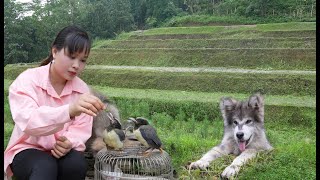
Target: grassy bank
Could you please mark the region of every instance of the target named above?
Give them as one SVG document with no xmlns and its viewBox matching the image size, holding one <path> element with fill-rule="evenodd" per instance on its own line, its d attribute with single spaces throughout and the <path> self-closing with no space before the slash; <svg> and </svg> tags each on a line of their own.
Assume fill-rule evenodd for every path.
<svg viewBox="0 0 320 180">
<path fill-rule="evenodd" d="M 115 101 L 121 112 L 122 119 L 137 115 L 146 117 L 150 119 L 153 126 L 155 126 L 166 150 L 172 158 L 173 166 L 177 171 L 180 179 L 208 179 L 217 178 L 226 166 L 230 164 L 235 157 L 231 156 L 219 159 L 211 165 L 208 171 L 204 172 L 198 170 L 192 171 L 190 175 L 184 167 L 190 162 L 198 159 L 213 146 L 220 143 L 223 132 L 223 125 L 220 113 L 218 109 L 217 102 L 200 103 L 176 100 L 175 99 L 159 101 L 148 98 L 133 98 L 119 97 L 113 94 L 117 92 L 107 89 L 95 87 L 107 94 Z M 265 112 L 265 123 L 268 137 L 275 150 L 268 154 L 264 153 L 260 153 L 257 159 L 251 162 L 242 169 L 238 177 L 240 179 L 314 179 L 316 174 L 315 167 L 315 109 L 285 106 L 267 106 Z M 7 91 L 5 91 L 4 99 L 5 109 L 5 117 L 4 146 L 5 148 L 11 133 L 13 124 L 8 106 L 7 97 Z M 5 88 L 6 90 L 11 81 L 5 81 Z M 267 97 L 266 104 L 270 103 Z M 247 96 L 241 95 L 244 99 Z"/>
<path fill-rule="evenodd" d="M 237 49 L 205 49 L 201 48 L 195 49 L 144 49 L 141 48 L 137 49 L 100 49 L 92 50 L 88 61 L 88 65 L 99 65 L 122 66 L 142 66 L 165 67 L 216 67 L 235 68 L 254 69 L 277 70 L 315 70 L 316 66 L 316 60 L 315 62 L 316 53 L 316 49 Z M 11 67 L 13 67 L 8 64 L 5 69 Z"/>
<path fill-rule="evenodd" d="M 153 39 L 218 39 L 235 38 L 239 39 L 258 38 L 302 38 L 315 37 L 317 31 L 313 30 L 305 30 L 301 31 L 297 30 L 287 31 L 268 31 L 248 30 L 244 30 L 238 29 L 240 30 L 226 31 L 220 31 L 215 33 L 189 34 L 162 34 L 146 35 L 142 32 L 138 33 L 123 34 L 121 39 L 120 37 L 119 40 L 134 39 L 142 40 Z M 99 46 L 99 43 L 98 43 L 93 44 Z M 98 42 L 103 43 L 105 41 L 100 41 Z"/>
<path fill-rule="evenodd" d="M 96 46 L 96 48 L 115 48 L 121 49 L 130 48 L 230 48 L 232 49 L 240 47 L 243 48 L 315 48 L 316 40 L 315 38 L 259 38 L 243 39 L 239 39 L 233 38 L 235 39 L 176 39 L 160 40 L 156 39 L 144 40 L 117 40 L 105 41 L 106 44 L 100 43 L 99 47 Z"/>
<path fill-rule="evenodd" d="M 292 37 L 290 38 L 305 37 L 315 37 L 316 32 L 315 28 L 316 22 L 293 22 L 291 23 L 278 23 L 246 25 L 228 26 L 208 26 L 174 27 L 166 27 L 143 30 L 134 31 L 132 32 L 122 33 L 114 39 L 120 40 L 135 39 L 212 39 L 239 38 L 243 39 L 250 38 L 256 38 L 267 37 L 274 38 L 276 37 L 281 38 L 285 38 Z M 98 39 L 93 42 L 93 48 L 99 47 L 100 43 L 104 44 L 106 40 L 100 40 Z"/>
<path fill-rule="evenodd" d="M 164 26 L 195 26 L 212 25 L 210 26 L 217 25 L 224 25 L 229 26 L 227 25 L 249 24 L 274 23 L 291 22 L 293 21 L 298 22 L 296 21 L 304 22 L 311 21 L 315 22 L 315 16 L 313 17 L 288 17 L 289 16 L 281 17 L 277 16 L 271 17 L 273 16 L 263 17 L 254 17 L 234 16 L 230 15 L 226 16 L 220 16 L 214 15 L 216 16 L 208 15 L 187 15 L 189 16 L 174 17 L 165 23 L 164 22 Z"/>
<path fill-rule="evenodd" d="M 316 23 L 314 22 L 294 22 L 290 23 L 277 23 L 263 24 L 259 24 L 252 26 L 236 26 L 232 27 L 224 26 L 209 26 L 187 27 L 176 27 L 160 28 L 156 28 L 143 31 L 144 36 L 145 35 L 166 34 L 204 34 L 222 32 L 232 32 L 241 30 L 244 31 L 249 30 L 253 30 L 265 32 L 270 31 L 296 31 L 315 30 L 316 28 Z"/>
<path fill-rule="evenodd" d="M 240 93 L 250 93 L 261 89 L 265 94 L 276 95 L 315 96 L 316 90 L 315 75 L 295 75 L 289 74 L 285 75 L 277 74 L 253 74 L 249 75 L 244 73 L 229 73 L 213 72 L 209 73 L 193 72 L 162 72 L 144 71 L 108 69 L 91 69 L 87 68 L 80 76 L 85 82 L 92 85 L 107 86 L 120 88 L 141 89 L 175 90 L 188 91 L 211 92 Z M 14 66 L 12 67 L 6 67 L 4 73 L 5 77 L 9 79 L 13 79 L 25 68 L 24 66 L 18 67 Z"/>
<path fill-rule="evenodd" d="M 112 65 L 119 66 L 123 65 L 132 66 L 145 66 L 168 67 L 216 67 L 237 68 L 260 69 L 275 69 L 298 70 L 315 70 L 315 57 L 316 49 L 237 49 L 205 49 L 201 48 L 197 49 L 144 49 L 140 48 L 138 49 L 100 49 L 92 50 L 88 63 L 98 65 Z"/>
<path fill-rule="evenodd" d="M 218 105 L 221 97 L 226 97 L 230 96 L 239 99 L 247 98 L 250 94 L 218 93 L 184 92 L 186 91 L 173 91 L 138 89 L 131 89 L 115 88 L 103 86 L 92 86 L 97 90 L 105 94 L 115 102 L 121 111 L 122 118 L 125 119 L 131 116 L 140 116 L 150 117 L 155 113 L 160 113 L 164 112 L 175 119 L 178 118 L 179 120 L 193 118 L 197 121 L 202 121 L 207 118 L 211 121 L 220 117 Z M 311 128 L 315 128 L 315 98 L 306 96 L 307 97 L 285 96 L 279 96 L 265 95 L 266 115 L 269 118 L 269 122 L 274 120 L 280 124 L 293 124 L 300 127 L 303 126 L 307 126 Z M 7 88 L 12 80 L 5 80 L 5 98 L 8 94 Z"/>
</svg>

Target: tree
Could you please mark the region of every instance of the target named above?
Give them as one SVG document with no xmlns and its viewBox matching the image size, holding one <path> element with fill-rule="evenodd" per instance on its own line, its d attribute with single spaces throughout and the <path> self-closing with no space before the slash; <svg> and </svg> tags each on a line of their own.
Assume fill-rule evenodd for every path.
<svg viewBox="0 0 320 180">
<path fill-rule="evenodd" d="M 21 31 L 23 29 L 20 23 L 22 21 L 21 19 L 21 15 L 23 12 L 23 8 L 21 4 L 17 4 L 16 5 L 14 1 L 6 0 L 4 2 L 4 15 L 5 13 L 4 22 L 4 65 L 12 63 L 16 63 L 22 60 L 24 60 L 28 59 L 27 55 L 27 51 L 23 49 L 23 42 L 21 38 L 21 36 L 17 36 Z"/>
<path fill-rule="evenodd" d="M 85 20 L 86 24 L 85 26 L 94 38 L 108 38 L 116 36 L 119 32 L 132 30 L 133 25 L 134 21 L 133 17 L 131 13 L 131 9 L 129 0 L 107 0 L 101 1 L 95 0 L 91 0 L 92 5 L 87 7 L 88 11 L 87 16 Z"/>
<path fill-rule="evenodd" d="M 171 0 L 146 0 L 147 10 L 147 17 L 155 18 L 156 22 L 158 22 L 154 25 L 158 26 L 163 22 L 169 19 L 178 14 L 179 10 Z"/>
<path fill-rule="evenodd" d="M 146 14 L 147 8 L 146 4 L 146 0 L 130 0 L 131 9 L 131 13 L 134 19 L 134 25 L 139 29 L 144 29 L 145 27 L 147 17 Z"/>
</svg>

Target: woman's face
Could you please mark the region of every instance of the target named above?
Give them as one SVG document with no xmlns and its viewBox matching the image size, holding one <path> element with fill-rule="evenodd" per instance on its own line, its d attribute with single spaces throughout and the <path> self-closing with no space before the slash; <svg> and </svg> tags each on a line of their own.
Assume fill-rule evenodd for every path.
<svg viewBox="0 0 320 180">
<path fill-rule="evenodd" d="M 76 76 L 80 74 L 84 69 L 86 64 L 86 60 L 88 56 L 84 51 L 80 53 L 75 53 L 71 55 L 69 54 L 68 49 L 61 49 L 59 52 L 57 49 L 53 48 L 52 50 L 52 54 L 54 59 L 54 63 L 52 65 L 55 73 L 61 81 L 66 80 L 71 80 Z"/>
</svg>

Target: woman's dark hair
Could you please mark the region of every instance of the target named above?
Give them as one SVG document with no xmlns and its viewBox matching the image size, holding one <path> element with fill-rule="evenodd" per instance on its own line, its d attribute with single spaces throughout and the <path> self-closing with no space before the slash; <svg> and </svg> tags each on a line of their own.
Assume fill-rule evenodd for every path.
<svg viewBox="0 0 320 180">
<path fill-rule="evenodd" d="M 90 53 L 91 43 L 90 39 L 87 33 L 79 28 L 79 27 L 72 25 L 73 26 L 68 26 L 64 28 L 59 32 L 51 46 L 49 56 L 43 60 L 40 64 L 40 66 L 43 66 L 48 64 L 53 60 L 52 49 L 52 48 L 56 48 L 59 52 L 62 49 L 67 49 L 69 53 L 69 56 L 71 56 L 75 53 L 82 52 L 85 50 L 85 54 L 89 54 Z"/>
</svg>

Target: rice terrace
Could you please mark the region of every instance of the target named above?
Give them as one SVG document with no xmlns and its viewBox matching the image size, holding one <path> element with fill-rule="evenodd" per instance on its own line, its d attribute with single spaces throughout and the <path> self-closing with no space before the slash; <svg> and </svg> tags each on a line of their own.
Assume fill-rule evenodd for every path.
<svg viewBox="0 0 320 180">
<path fill-rule="evenodd" d="M 191 161 L 197 160 L 212 147 L 220 143 L 223 133 L 223 122 L 218 103 L 221 97 L 230 96 L 240 99 L 246 98 L 257 90 L 261 90 L 265 98 L 265 126 L 267 136 L 274 149 L 271 153 L 260 153 L 257 158 L 245 165 L 238 175 L 237 179 L 315 179 L 316 175 L 316 51 L 316 22 L 291 22 L 284 23 L 225 26 L 206 26 L 172 27 L 158 28 L 122 33 L 114 40 L 102 40 L 94 41 L 87 65 L 80 77 L 86 82 L 112 99 L 120 110 L 121 119 L 125 120 L 129 117 L 136 116 L 142 116 L 150 119 L 164 145 L 164 150 L 170 154 L 177 178 L 182 179 L 218 179 L 220 174 L 232 161 L 236 157 L 231 155 L 217 160 L 212 163 L 207 171 L 199 170 L 188 171 L 186 167 Z M 4 148 L 7 145 L 14 125 L 10 112 L 8 101 L 8 88 L 10 84 L 21 72 L 30 67 L 39 66 L 35 63 L 29 64 L 7 64 L 4 69 L 4 113 Z"/>
</svg>

